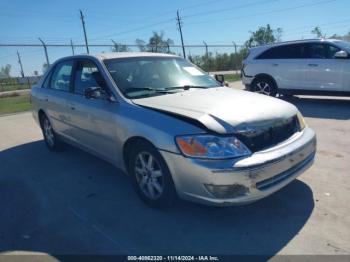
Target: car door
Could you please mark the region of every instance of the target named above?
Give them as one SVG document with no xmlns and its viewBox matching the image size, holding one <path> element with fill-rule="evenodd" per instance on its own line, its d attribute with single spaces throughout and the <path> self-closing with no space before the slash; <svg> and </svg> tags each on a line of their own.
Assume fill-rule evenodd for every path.
<svg viewBox="0 0 350 262">
<path fill-rule="evenodd" d="M 52 70 L 52 71 L 44 83 L 42 91 L 42 98 L 44 105 L 43 107 L 52 124 L 55 131 L 63 136 L 70 137 L 69 112 L 67 106 L 67 101 L 71 98 L 72 78 L 73 64 L 73 60 L 66 60 L 58 63 Z"/>
<path fill-rule="evenodd" d="M 344 78 L 343 76 L 345 63 L 344 64 L 344 60 L 335 58 L 333 55 L 341 49 L 335 46 L 326 43 L 309 43 L 307 52 L 308 60 L 306 72 L 307 74 L 307 84 L 306 89 L 318 91 L 342 91 Z"/>
<path fill-rule="evenodd" d="M 306 80 L 305 69 L 307 62 L 303 55 L 304 51 L 304 44 L 286 44 L 274 47 L 269 50 L 264 54 L 268 62 L 265 67 L 270 68 L 271 76 L 277 81 L 278 88 L 283 89 L 300 89 L 304 85 Z"/>
<path fill-rule="evenodd" d="M 73 94 L 68 106 L 70 111 L 71 118 L 70 123 L 73 129 L 73 136 L 74 140 L 87 149 L 104 157 L 111 160 L 115 159 L 116 149 L 116 138 L 117 127 L 115 123 L 115 118 L 118 108 L 118 103 L 114 102 L 109 99 L 108 88 L 96 64 L 90 60 L 87 59 L 83 60 L 77 60 L 75 70 L 74 77 Z M 102 89 L 100 98 L 88 98 L 84 95 L 86 88 L 99 87 Z"/>
<path fill-rule="evenodd" d="M 287 44 L 289 45 L 284 45 L 279 48 L 277 56 L 279 59 L 277 63 L 277 77 L 278 87 L 282 89 L 301 89 L 305 83 L 306 79 L 305 69 L 307 62 L 304 56 L 304 51 L 305 47 L 304 44 Z"/>
</svg>

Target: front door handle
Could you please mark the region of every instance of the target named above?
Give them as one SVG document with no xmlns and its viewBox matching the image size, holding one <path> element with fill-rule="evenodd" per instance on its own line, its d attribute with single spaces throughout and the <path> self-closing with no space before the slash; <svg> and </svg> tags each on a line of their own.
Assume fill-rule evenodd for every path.
<svg viewBox="0 0 350 262">
<path fill-rule="evenodd" d="M 76 109 L 74 104 L 68 104 L 68 106 L 71 110 L 75 110 Z"/>
<path fill-rule="evenodd" d="M 317 67 L 319 65 L 317 64 L 308 64 L 308 66 L 313 67 Z"/>
<path fill-rule="evenodd" d="M 280 64 L 274 63 L 271 65 L 275 67 L 279 65 Z"/>
</svg>

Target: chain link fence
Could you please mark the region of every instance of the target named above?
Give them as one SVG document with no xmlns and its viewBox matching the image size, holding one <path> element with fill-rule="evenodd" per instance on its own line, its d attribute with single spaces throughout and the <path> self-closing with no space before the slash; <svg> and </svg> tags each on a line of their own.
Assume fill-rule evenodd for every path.
<svg viewBox="0 0 350 262">
<path fill-rule="evenodd" d="M 0 92 L 27 89 L 38 81 L 47 68 L 47 65 L 62 57 L 66 56 L 86 53 L 86 45 L 62 44 L 0 44 Z M 202 45 L 185 45 L 185 52 L 186 58 L 203 69 L 208 72 L 215 72 L 220 71 L 221 73 L 234 74 L 238 74 L 241 67 L 242 61 L 246 49 L 243 45 L 229 44 L 212 45 L 204 42 Z M 181 45 L 164 45 L 160 46 L 147 44 L 143 46 L 134 44 L 132 45 L 115 43 L 111 44 L 93 44 L 89 45 L 89 50 L 91 54 L 109 52 L 133 52 L 142 51 L 168 53 L 183 56 L 183 50 Z"/>
</svg>

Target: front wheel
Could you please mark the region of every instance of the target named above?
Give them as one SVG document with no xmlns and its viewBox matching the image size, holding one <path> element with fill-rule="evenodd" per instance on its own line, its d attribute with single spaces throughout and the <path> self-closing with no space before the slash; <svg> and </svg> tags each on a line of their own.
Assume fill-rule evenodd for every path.
<svg viewBox="0 0 350 262">
<path fill-rule="evenodd" d="M 271 96 L 275 97 L 277 93 L 277 88 L 274 82 L 270 79 L 266 77 L 257 77 L 259 78 L 255 79 L 252 85 L 252 91 L 257 93 L 269 96 Z"/>
<path fill-rule="evenodd" d="M 170 173 L 166 163 L 157 149 L 150 144 L 142 141 L 135 146 L 131 153 L 128 167 L 134 188 L 142 200 L 151 207 L 160 208 L 164 208 L 172 206 L 176 198 L 176 190 Z"/>
<path fill-rule="evenodd" d="M 58 138 L 54 131 L 52 126 L 47 116 L 45 115 L 44 114 L 41 118 L 41 125 L 44 138 L 46 144 L 50 151 L 61 151 L 63 147 L 62 143 Z"/>
</svg>

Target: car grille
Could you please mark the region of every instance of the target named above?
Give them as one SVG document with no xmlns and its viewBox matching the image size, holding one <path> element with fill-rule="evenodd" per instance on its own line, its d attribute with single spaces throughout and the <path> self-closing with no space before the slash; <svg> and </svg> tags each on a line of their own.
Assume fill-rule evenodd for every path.
<svg viewBox="0 0 350 262">
<path fill-rule="evenodd" d="M 254 131 L 245 131 L 235 134 L 252 152 L 256 152 L 273 146 L 278 144 L 289 138 L 294 134 L 299 131 L 300 131 L 300 127 L 297 116 L 294 116 L 288 119 L 282 120 L 277 122 L 272 125 L 264 127 L 258 129 L 254 129 Z"/>
</svg>

